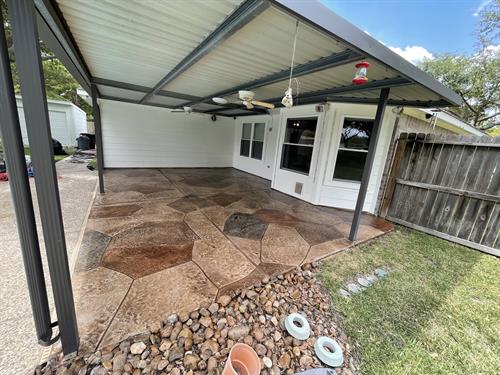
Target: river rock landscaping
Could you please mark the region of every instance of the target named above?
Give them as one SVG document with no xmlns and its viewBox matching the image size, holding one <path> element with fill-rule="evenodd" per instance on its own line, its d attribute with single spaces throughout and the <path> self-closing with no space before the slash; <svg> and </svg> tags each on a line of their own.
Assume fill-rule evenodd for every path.
<svg viewBox="0 0 500 375">
<path fill-rule="evenodd" d="M 114 374 L 221 374 L 230 350 L 235 343 L 242 342 L 252 346 L 261 360 L 261 374 L 291 374 L 312 368 L 325 367 L 314 354 L 314 342 L 320 336 L 328 336 L 336 339 L 344 353 L 344 365 L 335 369 L 338 374 L 356 374 L 358 366 L 351 355 L 347 337 L 340 327 L 339 317 L 331 307 L 330 295 L 316 280 L 317 264 L 306 264 L 300 269 L 295 269 L 283 275 L 263 279 L 261 283 L 248 289 L 234 291 L 227 295 L 220 295 L 216 302 L 186 314 L 172 314 L 149 327 L 149 331 L 123 341 L 115 346 L 91 353 L 83 354 L 71 359 L 65 359 L 62 354 L 55 355 L 46 363 L 35 368 L 35 374 L 89 374 L 93 375 Z M 295 339 L 287 333 L 283 323 L 286 316 L 295 312 L 303 314 L 309 321 L 311 332 L 309 339 L 302 341 Z"/>
</svg>

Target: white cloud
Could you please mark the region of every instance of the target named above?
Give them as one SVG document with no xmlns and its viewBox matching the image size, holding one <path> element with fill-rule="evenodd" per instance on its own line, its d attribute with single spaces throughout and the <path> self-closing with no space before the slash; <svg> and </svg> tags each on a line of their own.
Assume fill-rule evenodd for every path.
<svg viewBox="0 0 500 375">
<path fill-rule="evenodd" d="M 485 47 L 483 53 L 491 54 L 495 54 L 500 53 L 500 44 L 496 44 L 498 45 L 489 45 Z"/>
<path fill-rule="evenodd" d="M 492 0 L 483 0 L 479 5 L 476 10 L 473 14 L 473 16 L 478 17 L 480 13 Z"/>
<path fill-rule="evenodd" d="M 432 59 L 435 57 L 427 49 L 421 46 L 407 46 L 403 49 L 399 47 L 393 47 L 389 46 L 390 49 L 404 58 L 415 65 L 420 62 L 426 59 Z"/>
</svg>

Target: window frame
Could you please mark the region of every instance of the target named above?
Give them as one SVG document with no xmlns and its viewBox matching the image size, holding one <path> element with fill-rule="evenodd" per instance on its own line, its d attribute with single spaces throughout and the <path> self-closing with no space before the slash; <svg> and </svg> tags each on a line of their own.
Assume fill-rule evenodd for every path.
<svg viewBox="0 0 500 375">
<path fill-rule="evenodd" d="M 306 115 L 302 116 L 292 116 L 286 117 L 285 121 L 285 125 L 282 144 L 280 145 L 281 152 L 279 164 L 279 169 L 285 171 L 299 174 L 305 176 L 310 176 L 311 172 L 311 168 L 313 164 L 314 152 L 314 148 L 316 143 L 317 137 L 318 128 L 319 120 L 319 115 Z M 314 140 L 312 144 L 304 144 L 288 142 L 285 141 L 286 137 L 287 124 L 289 120 L 294 120 L 296 119 L 309 120 L 316 119 L 316 124 Z M 284 167 L 283 164 L 284 151 L 286 145 L 291 146 L 311 148 L 313 150 L 311 154 L 311 162 L 307 173 L 292 169 Z"/>
<path fill-rule="evenodd" d="M 239 157 L 245 158 L 250 160 L 254 160 L 258 162 L 264 162 L 265 158 L 266 145 L 267 131 L 267 121 L 241 121 L 241 132 L 239 138 Z M 261 158 L 256 158 L 252 156 L 253 146 L 254 142 L 262 142 L 262 153 Z M 257 124 L 264 124 L 264 132 L 262 140 L 255 140 L 255 128 Z M 241 155 L 241 141 L 249 141 L 249 150 L 248 155 Z M 245 124 L 250 124 L 251 128 L 250 135 L 250 139 L 243 138 L 243 131 Z"/>
<path fill-rule="evenodd" d="M 355 120 L 370 121 L 375 122 L 375 118 L 372 116 L 346 115 L 341 116 L 340 128 L 338 132 L 338 136 L 336 140 L 336 149 L 335 158 L 332 167 L 329 172 L 328 176 L 330 184 L 337 182 L 341 182 L 360 185 L 361 181 L 348 179 L 336 178 L 334 177 L 335 171 L 337 164 L 339 151 L 359 152 L 367 154 L 369 150 L 356 149 L 341 147 L 342 133 L 344 128 L 344 124 L 346 120 Z"/>
</svg>

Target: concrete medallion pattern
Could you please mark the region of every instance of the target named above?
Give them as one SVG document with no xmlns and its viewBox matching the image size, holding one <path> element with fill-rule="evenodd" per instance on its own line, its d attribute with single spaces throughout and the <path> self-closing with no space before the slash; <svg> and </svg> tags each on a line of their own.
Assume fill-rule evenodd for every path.
<svg viewBox="0 0 500 375">
<path fill-rule="evenodd" d="M 97 196 L 91 211 L 75 268 L 74 285 L 83 350 L 91 350 L 118 342 L 130 335 L 143 332 L 147 326 L 173 312 L 189 311 L 198 308 L 203 302 L 215 300 L 216 295 L 255 284 L 265 277 L 283 273 L 299 265 L 326 257 L 353 245 L 347 238 L 352 217 L 352 212 L 315 206 L 270 189 L 270 182 L 231 168 L 214 169 L 125 169 L 105 171 L 106 194 Z M 392 225 L 380 219 L 366 215 L 362 219 L 358 242 L 378 236 L 392 229 Z"/>
</svg>

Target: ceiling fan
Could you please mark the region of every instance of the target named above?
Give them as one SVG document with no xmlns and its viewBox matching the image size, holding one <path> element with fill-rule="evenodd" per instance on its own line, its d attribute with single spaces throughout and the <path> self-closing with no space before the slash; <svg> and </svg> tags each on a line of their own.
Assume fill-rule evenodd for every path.
<svg viewBox="0 0 500 375">
<path fill-rule="evenodd" d="M 250 110 L 254 108 L 254 106 L 265 107 L 263 108 L 273 109 L 275 108 L 274 104 L 256 100 L 254 100 L 255 94 L 254 92 L 246 90 L 239 90 L 238 94 L 240 101 L 234 103 L 242 104 L 248 109 Z M 219 97 L 215 97 L 211 99 L 216 103 L 223 105 L 230 103 L 227 99 Z"/>
<path fill-rule="evenodd" d="M 172 109 L 171 112 L 176 113 L 184 113 L 189 114 L 193 113 L 193 109 L 192 108 L 188 106 L 185 106 L 181 108 Z"/>
</svg>

